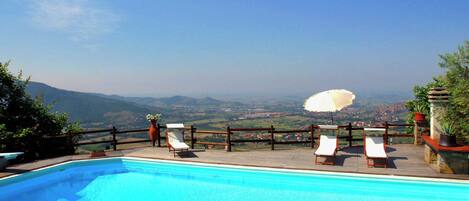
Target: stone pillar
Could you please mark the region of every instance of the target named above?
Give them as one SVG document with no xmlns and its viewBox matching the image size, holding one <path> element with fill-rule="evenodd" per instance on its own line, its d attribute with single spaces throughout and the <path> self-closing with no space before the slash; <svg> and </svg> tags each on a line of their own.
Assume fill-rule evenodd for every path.
<svg viewBox="0 0 469 201">
<path fill-rule="evenodd" d="M 414 145 L 418 145 L 422 144 L 422 139 L 420 131 L 420 127 L 419 122 L 415 121 L 414 122 L 414 132 L 413 130 L 414 138 Z"/>
<path fill-rule="evenodd" d="M 440 119 L 446 112 L 446 105 L 448 102 L 449 94 L 448 96 L 448 91 L 444 88 L 440 87 L 436 87 L 431 89 L 428 94 L 428 98 L 430 103 L 430 138 L 439 142 L 440 136 L 442 132 L 440 123 Z"/>
<path fill-rule="evenodd" d="M 424 148 L 424 161 L 429 164 L 430 164 L 434 161 L 433 160 L 435 154 L 431 148 L 427 145 L 425 145 Z"/>
<path fill-rule="evenodd" d="M 423 144 L 423 142 L 422 135 L 425 134 L 425 135 L 429 134 L 429 130 L 430 126 L 428 121 L 415 121 L 414 119 L 414 129 L 413 134 L 414 132 L 414 143 L 415 145 L 419 145 Z"/>
</svg>

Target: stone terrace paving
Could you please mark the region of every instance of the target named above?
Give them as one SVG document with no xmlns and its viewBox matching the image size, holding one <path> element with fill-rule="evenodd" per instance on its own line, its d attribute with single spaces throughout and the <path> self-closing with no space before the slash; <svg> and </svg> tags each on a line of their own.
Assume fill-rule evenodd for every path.
<svg viewBox="0 0 469 201">
<path fill-rule="evenodd" d="M 167 148 L 146 147 L 106 152 L 108 157 L 117 157 L 121 156 L 147 158 L 193 162 L 199 162 L 215 164 L 220 164 L 269 167 L 278 168 L 345 172 L 370 174 L 393 175 L 442 178 L 469 180 L 469 175 L 457 175 L 437 173 L 429 166 L 424 161 L 424 148 L 422 145 L 400 144 L 388 146 L 388 153 L 390 157 L 388 161 L 388 168 L 368 168 L 363 153 L 362 147 L 356 147 L 344 148 L 337 153 L 337 163 L 335 166 L 327 165 L 314 165 L 314 149 L 306 148 L 301 148 L 281 149 L 273 151 L 267 150 L 258 150 L 226 152 L 223 150 L 194 150 L 193 152 L 174 157 L 172 153 L 169 153 Z M 0 172 L 0 177 L 4 177 L 52 165 L 71 160 L 80 160 L 89 158 L 89 154 L 81 154 L 36 161 L 36 162 L 8 166 L 6 170 Z"/>
</svg>

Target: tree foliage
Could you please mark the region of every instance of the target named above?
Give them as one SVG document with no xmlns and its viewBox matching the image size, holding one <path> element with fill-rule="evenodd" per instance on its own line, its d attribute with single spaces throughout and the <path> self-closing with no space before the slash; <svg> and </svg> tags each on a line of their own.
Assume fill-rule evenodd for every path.
<svg viewBox="0 0 469 201">
<path fill-rule="evenodd" d="M 442 121 L 445 121 L 452 124 L 457 135 L 469 143 L 469 41 L 466 41 L 463 45 L 459 47 L 457 51 L 453 53 L 448 53 L 440 56 L 441 61 L 439 62 L 440 67 L 446 70 L 445 74 L 433 79 L 433 81 L 423 86 L 415 86 L 414 91 L 415 99 L 407 102 L 406 106 L 411 112 L 415 111 L 416 106 L 419 105 L 425 107 L 426 109 L 424 113 L 429 117 L 429 104 L 427 96 L 430 89 L 434 87 L 444 87 L 449 91 L 450 96 L 447 113 Z M 413 118 L 413 114 L 409 114 L 408 120 L 411 121 Z"/>
<path fill-rule="evenodd" d="M 68 154 L 74 151 L 72 144 L 58 143 L 57 138 L 51 140 L 51 137 L 61 135 L 64 130 L 75 130 L 80 128 L 77 124 L 70 124 L 67 119 L 67 115 L 63 113 L 51 112 L 50 109 L 52 107 L 46 105 L 39 99 L 34 99 L 25 91 L 29 78 L 24 79 L 21 72 L 16 76 L 11 74 L 8 69 L 10 62 L 0 63 L 0 151 L 24 151 L 27 158 L 34 158 L 52 156 L 64 154 Z M 54 146 L 50 145 L 55 142 Z"/>
<path fill-rule="evenodd" d="M 462 45 L 460 46 L 456 52 L 440 55 L 441 61 L 439 65 L 446 70 L 445 76 L 442 76 L 442 81 L 444 85 L 450 93 L 450 102 L 445 120 L 453 123 L 458 136 L 465 138 L 468 143 L 469 141 L 469 41 L 467 41 Z"/>
</svg>

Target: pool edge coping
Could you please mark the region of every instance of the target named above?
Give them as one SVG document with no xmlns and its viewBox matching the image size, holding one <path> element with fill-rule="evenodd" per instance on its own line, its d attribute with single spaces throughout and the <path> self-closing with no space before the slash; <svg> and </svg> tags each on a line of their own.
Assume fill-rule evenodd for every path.
<svg viewBox="0 0 469 201">
<path fill-rule="evenodd" d="M 37 172 L 67 164 L 75 163 L 85 161 L 95 161 L 115 159 L 122 159 L 143 161 L 152 162 L 160 162 L 178 164 L 191 164 L 199 166 L 214 167 L 221 167 L 248 170 L 275 171 L 275 172 L 290 173 L 315 174 L 321 174 L 331 176 L 343 176 L 382 179 L 390 179 L 425 182 L 443 182 L 457 184 L 469 184 L 469 179 L 445 178 L 425 177 L 417 176 L 397 175 L 385 174 L 363 173 L 340 171 L 317 170 L 309 169 L 292 168 L 274 167 L 247 165 L 232 164 L 209 162 L 188 161 L 154 158 L 139 157 L 131 156 L 112 156 L 110 157 L 79 159 L 71 159 L 57 163 L 37 168 L 17 174 L 15 174 L 0 178 L 0 181 L 20 176 L 26 173 Z"/>
</svg>

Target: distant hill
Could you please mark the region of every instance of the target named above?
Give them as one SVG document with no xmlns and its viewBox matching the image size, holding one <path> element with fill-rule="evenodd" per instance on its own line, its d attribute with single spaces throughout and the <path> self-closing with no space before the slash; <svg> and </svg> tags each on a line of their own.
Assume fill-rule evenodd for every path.
<svg viewBox="0 0 469 201">
<path fill-rule="evenodd" d="M 199 98 L 195 98 L 184 96 L 176 96 L 159 98 L 147 97 L 126 97 L 114 95 L 107 95 L 99 94 L 99 96 L 107 97 L 113 99 L 126 101 L 136 103 L 141 105 L 145 105 L 157 107 L 202 107 L 206 108 L 208 107 L 212 108 L 231 107 L 236 107 L 243 106 L 243 104 L 238 102 L 230 101 L 224 101 L 216 99 L 209 97 Z"/>
<path fill-rule="evenodd" d="M 53 110 L 56 111 L 68 113 L 71 119 L 75 121 L 79 121 L 89 127 L 108 127 L 110 124 L 117 125 L 146 124 L 145 115 L 157 111 L 162 111 L 162 108 L 158 108 L 140 105 L 133 103 L 100 96 L 90 93 L 77 92 L 60 89 L 41 83 L 35 82 L 30 82 L 28 86 L 27 91 L 34 97 L 39 97 L 43 99 L 45 103 L 53 105 Z"/>
<path fill-rule="evenodd" d="M 244 105 L 237 102 L 223 101 L 208 97 L 204 98 L 194 98 L 183 96 L 176 96 L 164 98 L 140 97 L 128 97 L 95 93 L 88 93 L 65 90 L 56 88 L 43 83 L 35 82 L 30 82 L 28 86 L 27 91 L 34 97 L 42 98 L 46 104 L 51 104 L 54 111 L 69 113 L 70 118 L 74 121 L 79 121 L 85 128 L 100 128 L 109 127 L 112 125 L 131 128 L 136 127 L 140 128 L 148 125 L 145 115 L 151 113 L 162 113 L 165 122 L 181 122 L 207 118 L 210 116 L 216 116 L 226 108 L 236 108 Z"/>
</svg>

